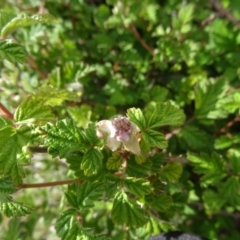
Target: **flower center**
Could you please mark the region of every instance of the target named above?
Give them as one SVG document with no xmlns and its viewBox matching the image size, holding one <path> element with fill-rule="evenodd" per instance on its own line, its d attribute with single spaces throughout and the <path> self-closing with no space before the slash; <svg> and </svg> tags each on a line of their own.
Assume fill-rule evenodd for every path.
<svg viewBox="0 0 240 240">
<path fill-rule="evenodd" d="M 130 136 L 131 135 L 133 131 L 133 127 L 131 123 L 128 119 L 129 118 L 119 116 L 119 117 L 113 119 L 112 122 L 113 127 L 114 125 L 115 131 L 115 136 L 118 141 L 128 141 Z"/>
</svg>

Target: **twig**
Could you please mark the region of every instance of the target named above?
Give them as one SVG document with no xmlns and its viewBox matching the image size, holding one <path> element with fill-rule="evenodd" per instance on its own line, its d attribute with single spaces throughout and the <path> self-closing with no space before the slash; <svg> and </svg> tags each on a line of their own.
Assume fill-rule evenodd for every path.
<svg viewBox="0 0 240 240">
<path fill-rule="evenodd" d="M 217 10 L 219 14 L 227 19 L 237 27 L 240 28 L 240 21 L 235 18 L 232 14 L 232 13 L 223 8 L 221 4 L 218 0 L 209 0 L 210 4 Z"/>
<path fill-rule="evenodd" d="M 129 30 L 130 28 L 131 33 L 132 32 L 135 37 L 140 43 L 152 56 L 154 55 L 154 51 L 153 50 L 141 37 L 139 33 L 134 25 L 130 25 Z"/>
<path fill-rule="evenodd" d="M 52 182 L 39 183 L 33 184 L 23 184 L 18 187 L 19 189 L 36 188 L 48 187 L 55 186 L 64 185 L 74 183 L 79 183 L 83 182 L 79 179 L 73 179 L 71 180 L 67 180 Z"/>
<path fill-rule="evenodd" d="M 195 120 L 195 117 L 194 116 L 192 117 L 187 121 L 180 127 L 174 130 L 170 133 L 169 133 L 164 137 L 168 140 L 169 139 L 181 131 L 185 126 L 190 124 L 191 123 Z"/>
<path fill-rule="evenodd" d="M 27 59 L 27 60 L 30 65 L 38 74 L 41 78 L 42 79 L 46 79 L 48 75 L 44 72 L 41 71 L 38 67 L 36 63 L 32 58 L 28 56 Z"/>
<path fill-rule="evenodd" d="M 6 107 L 2 105 L 4 104 L 0 103 L 0 109 L 2 113 L 0 115 L 1 115 L 12 120 L 13 119 L 13 115 L 9 110 L 5 108 Z"/>
</svg>

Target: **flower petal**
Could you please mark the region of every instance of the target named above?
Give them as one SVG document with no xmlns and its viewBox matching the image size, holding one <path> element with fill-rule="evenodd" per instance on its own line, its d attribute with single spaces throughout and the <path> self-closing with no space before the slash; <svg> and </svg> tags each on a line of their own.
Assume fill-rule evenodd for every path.
<svg viewBox="0 0 240 240">
<path fill-rule="evenodd" d="M 134 135 L 132 135 L 129 140 L 130 141 L 124 141 L 123 144 L 126 150 L 130 151 L 137 155 L 139 155 L 141 151 L 140 148 L 138 140 L 136 136 Z"/>
<path fill-rule="evenodd" d="M 117 141 L 128 141 L 130 136 L 128 135 L 131 135 L 127 132 L 123 131 L 120 133 L 118 133 L 116 137 Z"/>
<path fill-rule="evenodd" d="M 108 137 L 107 140 L 107 145 L 112 151 L 116 151 L 120 146 L 121 144 L 122 143 L 118 141 L 114 138 Z"/>
<path fill-rule="evenodd" d="M 99 122 L 98 122 L 96 126 L 97 126 L 97 135 L 99 138 L 103 138 L 110 134 L 111 136 L 112 134 L 113 130 L 115 135 L 114 127 L 112 126 L 112 122 L 109 120 L 103 120 Z"/>
</svg>

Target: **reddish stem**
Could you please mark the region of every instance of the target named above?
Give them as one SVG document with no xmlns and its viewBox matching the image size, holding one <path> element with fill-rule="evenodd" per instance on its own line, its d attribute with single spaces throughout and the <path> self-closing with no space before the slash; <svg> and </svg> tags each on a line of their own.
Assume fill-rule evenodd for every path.
<svg viewBox="0 0 240 240">
<path fill-rule="evenodd" d="M 13 114 L 7 109 L 6 108 L 1 102 L 0 105 L 0 109 L 2 113 L 0 115 L 1 115 L 12 120 L 13 118 Z"/>
<path fill-rule="evenodd" d="M 34 188 L 50 187 L 53 186 L 64 185 L 74 183 L 81 183 L 83 182 L 79 179 L 74 179 L 70 180 L 67 180 L 52 182 L 39 183 L 33 184 L 23 184 L 19 186 L 19 189 Z"/>
</svg>

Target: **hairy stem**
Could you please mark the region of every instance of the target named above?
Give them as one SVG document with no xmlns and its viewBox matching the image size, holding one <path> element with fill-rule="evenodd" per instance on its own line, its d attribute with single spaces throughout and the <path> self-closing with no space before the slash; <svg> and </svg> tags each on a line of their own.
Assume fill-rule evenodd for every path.
<svg viewBox="0 0 240 240">
<path fill-rule="evenodd" d="M 5 107 L 1 102 L 0 105 L 0 109 L 2 113 L 0 115 L 1 115 L 12 120 L 13 118 L 13 114 L 7 109 Z"/>
<path fill-rule="evenodd" d="M 67 180 L 52 182 L 39 183 L 33 184 L 23 184 L 19 186 L 19 189 L 36 188 L 49 187 L 53 186 L 64 185 L 74 183 L 82 183 L 82 180 L 78 179 L 73 179 L 71 180 Z"/>
</svg>

